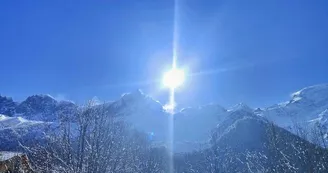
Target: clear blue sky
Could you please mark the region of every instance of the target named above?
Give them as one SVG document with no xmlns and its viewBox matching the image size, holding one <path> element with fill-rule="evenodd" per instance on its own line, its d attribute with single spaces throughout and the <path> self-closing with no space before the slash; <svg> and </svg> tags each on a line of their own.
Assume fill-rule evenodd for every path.
<svg viewBox="0 0 328 173">
<path fill-rule="evenodd" d="M 0 93 L 21 100 L 30 94 L 48 93 L 57 97 L 63 97 L 80 102 L 96 96 L 103 100 L 112 100 L 117 98 L 124 92 L 132 91 L 138 88 L 165 103 L 167 96 L 167 91 L 160 88 L 160 84 L 151 81 L 160 80 L 162 73 L 171 64 L 174 6 L 174 2 L 167 0 L 114 0 L 86 1 L 48 0 L 20 1 L 0 1 L 0 52 L 1 78 Z M 184 86 L 177 92 L 177 101 L 183 105 L 193 105 L 214 102 L 227 106 L 240 102 L 245 102 L 252 106 L 263 106 L 286 100 L 291 92 L 306 86 L 328 82 L 328 1 L 322 0 L 257 0 L 224 0 L 179 0 L 178 16 L 179 50 L 179 65 L 189 69 L 190 76 Z"/>
</svg>

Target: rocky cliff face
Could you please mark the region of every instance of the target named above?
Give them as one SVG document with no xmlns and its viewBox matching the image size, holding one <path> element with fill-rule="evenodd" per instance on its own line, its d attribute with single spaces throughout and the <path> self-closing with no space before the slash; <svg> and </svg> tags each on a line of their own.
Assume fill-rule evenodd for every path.
<svg viewBox="0 0 328 173">
<path fill-rule="evenodd" d="M 0 172 L 6 172 L 25 173 L 34 173 L 33 169 L 32 169 L 28 158 L 26 154 L 15 152 L 0 151 Z"/>
</svg>

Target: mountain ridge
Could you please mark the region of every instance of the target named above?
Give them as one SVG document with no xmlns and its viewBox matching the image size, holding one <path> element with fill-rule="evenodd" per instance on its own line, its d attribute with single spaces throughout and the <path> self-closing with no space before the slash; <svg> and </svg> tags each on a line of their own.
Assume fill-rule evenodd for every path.
<svg viewBox="0 0 328 173">
<path fill-rule="evenodd" d="M 221 123 L 226 119 L 232 118 L 236 111 L 253 114 L 259 117 L 264 118 L 280 127 L 284 128 L 296 134 L 297 132 L 294 126 L 301 123 L 305 128 L 321 125 L 324 129 L 328 129 L 328 123 L 326 117 L 328 106 L 328 84 L 321 84 L 307 87 L 293 93 L 289 101 L 260 109 L 255 109 L 248 107 L 245 103 L 240 103 L 228 109 L 216 104 L 210 104 L 182 109 L 174 114 L 174 119 L 175 141 L 183 150 L 188 143 L 196 141 L 195 145 L 202 145 L 208 141 L 208 134 Z M 103 105 L 104 108 L 119 116 L 123 117 L 138 130 L 146 133 L 153 134 L 155 140 L 166 141 L 168 138 L 167 133 L 170 114 L 165 111 L 162 104 L 144 93 L 140 90 L 136 90 L 132 92 L 123 94 L 118 100 L 111 102 L 105 102 L 101 104 L 98 102 L 95 106 L 101 107 Z M 61 115 L 70 114 L 74 114 L 81 106 L 68 101 L 59 101 L 49 95 L 40 94 L 42 95 L 34 95 L 21 102 L 15 102 L 9 97 L 0 96 L 0 114 L 15 117 L 21 117 L 30 120 L 49 122 L 59 121 Z M 294 119 L 296 115 L 300 119 Z M 324 132 L 328 135 L 328 130 Z M 5 114 L 9 112 L 14 114 Z"/>
</svg>

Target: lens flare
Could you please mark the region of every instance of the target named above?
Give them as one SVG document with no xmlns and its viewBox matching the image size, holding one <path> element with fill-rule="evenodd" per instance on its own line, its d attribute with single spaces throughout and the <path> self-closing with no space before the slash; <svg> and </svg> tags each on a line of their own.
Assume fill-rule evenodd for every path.
<svg viewBox="0 0 328 173">
<path fill-rule="evenodd" d="M 185 79 L 185 75 L 184 70 L 174 68 L 164 74 L 163 80 L 163 84 L 164 86 L 169 88 L 174 89 L 182 85 Z"/>
</svg>

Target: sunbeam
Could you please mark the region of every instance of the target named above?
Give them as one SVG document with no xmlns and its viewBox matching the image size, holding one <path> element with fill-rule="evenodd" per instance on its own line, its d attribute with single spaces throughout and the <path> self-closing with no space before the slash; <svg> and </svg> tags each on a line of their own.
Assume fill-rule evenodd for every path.
<svg viewBox="0 0 328 173">
<path fill-rule="evenodd" d="M 174 172 L 174 164 L 173 157 L 174 149 L 173 145 L 174 135 L 174 121 L 173 117 L 175 105 L 175 88 L 171 86 L 170 91 L 169 99 L 169 103 L 171 110 L 169 111 L 171 115 L 170 117 L 169 115 L 169 125 L 168 123 L 169 135 L 169 172 L 172 173 Z M 172 62 L 172 69 L 176 69 L 177 65 L 178 53 L 178 48 L 179 50 L 178 44 L 179 40 L 178 39 L 178 17 L 179 11 L 178 4 L 178 0 L 174 0 L 174 5 L 173 32 L 173 50 L 172 55 L 173 53 Z"/>
</svg>

